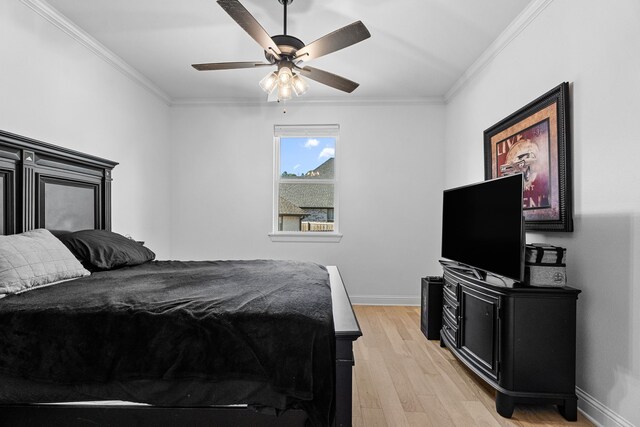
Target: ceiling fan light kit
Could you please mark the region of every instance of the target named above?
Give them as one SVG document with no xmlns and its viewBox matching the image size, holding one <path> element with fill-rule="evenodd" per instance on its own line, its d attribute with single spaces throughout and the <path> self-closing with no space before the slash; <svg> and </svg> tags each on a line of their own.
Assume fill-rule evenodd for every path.
<svg viewBox="0 0 640 427">
<path fill-rule="evenodd" d="M 292 98 L 292 89 L 290 85 L 279 85 L 278 87 L 278 91 L 277 95 L 278 97 L 278 101 L 284 101 L 288 100 Z"/>
<path fill-rule="evenodd" d="M 218 4 L 263 48 L 267 63 L 259 62 L 237 62 L 192 64 L 193 68 L 199 71 L 250 68 L 277 65 L 278 71 L 270 73 L 259 82 L 260 87 L 269 95 L 278 87 L 277 96 L 279 102 L 291 99 L 293 91 L 299 97 L 308 91 L 309 84 L 302 78 L 301 74 L 310 79 L 345 92 L 350 93 L 357 88 L 359 84 L 337 75 L 315 68 L 301 66 L 302 63 L 353 45 L 370 37 L 370 33 L 360 20 L 326 35 L 307 45 L 297 38 L 286 34 L 287 30 L 287 7 L 294 0 L 277 0 L 284 8 L 284 34 L 280 35 L 270 36 L 264 29 L 238 0 L 217 0 Z"/>
<path fill-rule="evenodd" d="M 309 86 L 307 82 L 298 75 L 294 75 L 292 79 L 292 86 L 297 96 L 300 96 L 304 94 L 308 91 Z"/>
<path fill-rule="evenodd" d="M 268 94 L 270 94 L 275 88 L 278 84 L 278 77 L 277 73 L 273 72 L 271 72 L 271 73 L 264 77 L 259 83 L 260 87 Z"/>
<path fill-rule="evenodd" d="M 281 62 L 278 66 L 278 84 L 281 86 L 290 86 L 291 80 L 293 77 L 293 73 L 291 69 L 291 65 L 284 62 Z"/>
</svg>

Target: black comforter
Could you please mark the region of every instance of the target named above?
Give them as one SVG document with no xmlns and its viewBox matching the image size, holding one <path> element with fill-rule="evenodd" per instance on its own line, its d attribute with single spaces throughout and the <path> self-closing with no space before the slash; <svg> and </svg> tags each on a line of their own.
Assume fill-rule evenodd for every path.
<svg viewBox="0 0 640 427">
<path fill-rule="evenodd" d="M 131 383 L 151 380 L 184 382 L 191 381 L 221 384 L 222 393 L 211 393 L 206 404 L 243 403 L 280 409 L 298 407 L 306 410 L 314 425 L 329 425 L 333 415 L 335 344 L 329 280 L 327 270 L 318 264 L 287 261 L 226 261 L 192 262 L 162 261 L 106 272 L 9 297 L 0 300 L 0 374 L 48 383 L 71 384 Z M 181 406 L 180 397 L 168 399 L 149 396 L 145 403 Z M 99 396 L 106 400 L 117 396 Z"/>
</svg>

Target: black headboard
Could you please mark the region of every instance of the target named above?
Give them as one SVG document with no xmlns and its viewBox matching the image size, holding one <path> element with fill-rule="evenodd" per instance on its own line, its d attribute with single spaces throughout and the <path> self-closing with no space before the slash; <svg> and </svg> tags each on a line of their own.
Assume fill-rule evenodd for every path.
<svg viewBox="0 0 640 427">
<path fill-rule="evenodd" d="M 69 231 L 92 228 L 111 230 L 111 192 L 112 170 L 118 163 L 10 133 L 0 130 L 0 234 L 14 234 L 38 228 Z"/>
</svg>

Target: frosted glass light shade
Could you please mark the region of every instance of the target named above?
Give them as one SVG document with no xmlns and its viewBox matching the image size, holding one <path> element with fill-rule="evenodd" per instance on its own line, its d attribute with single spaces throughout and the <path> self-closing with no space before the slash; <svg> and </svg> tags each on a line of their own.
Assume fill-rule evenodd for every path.
<svg viewBox="0 0 640 427">
<path fill-rule="evenodd" d="M 285 85 L 289 85 L 293 76 L 290 68 L 286 66 L 283 66 L 279 69 L 278 74 L 278 78 L 280 87 L 281 86 Z"/>
<path fill-rule="evenodd" d="M 291 86 L 287 84 L 288 85 L 282 85 L 282 84 L 278 86 L 278 99 L 281 101 L 291 99 L 292 95 L 292 93 Z"/>
<path fill-rule="evenodd" d="M 292 79 L 292 85 L 295 92 L 297 96 L 300 96 L 306 93 L 309 87 L 308 83 L 301 77 L 298 75 L 294 75 Z"/>
<path fill-rule="evenodd" d="M 260 87 L 267 93 L 269 94 L 274 90 L 278 83 L 278 76 L 274 71 L 263 78 L 259 83 Z"/>
</svg>

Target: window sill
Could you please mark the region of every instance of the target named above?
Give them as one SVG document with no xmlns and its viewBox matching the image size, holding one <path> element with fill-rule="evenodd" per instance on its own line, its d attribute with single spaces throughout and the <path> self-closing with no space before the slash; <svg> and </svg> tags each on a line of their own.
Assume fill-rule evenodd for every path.
<svg viewBox="0 0 640 427">
<path fill-rule="evenodd" d="M 282 232 L 268 234 L 272 242 L 306 242 L 339 243 L 343 235 L 335 232 L 292 232 L 288 233 Z"/>
</svg>

